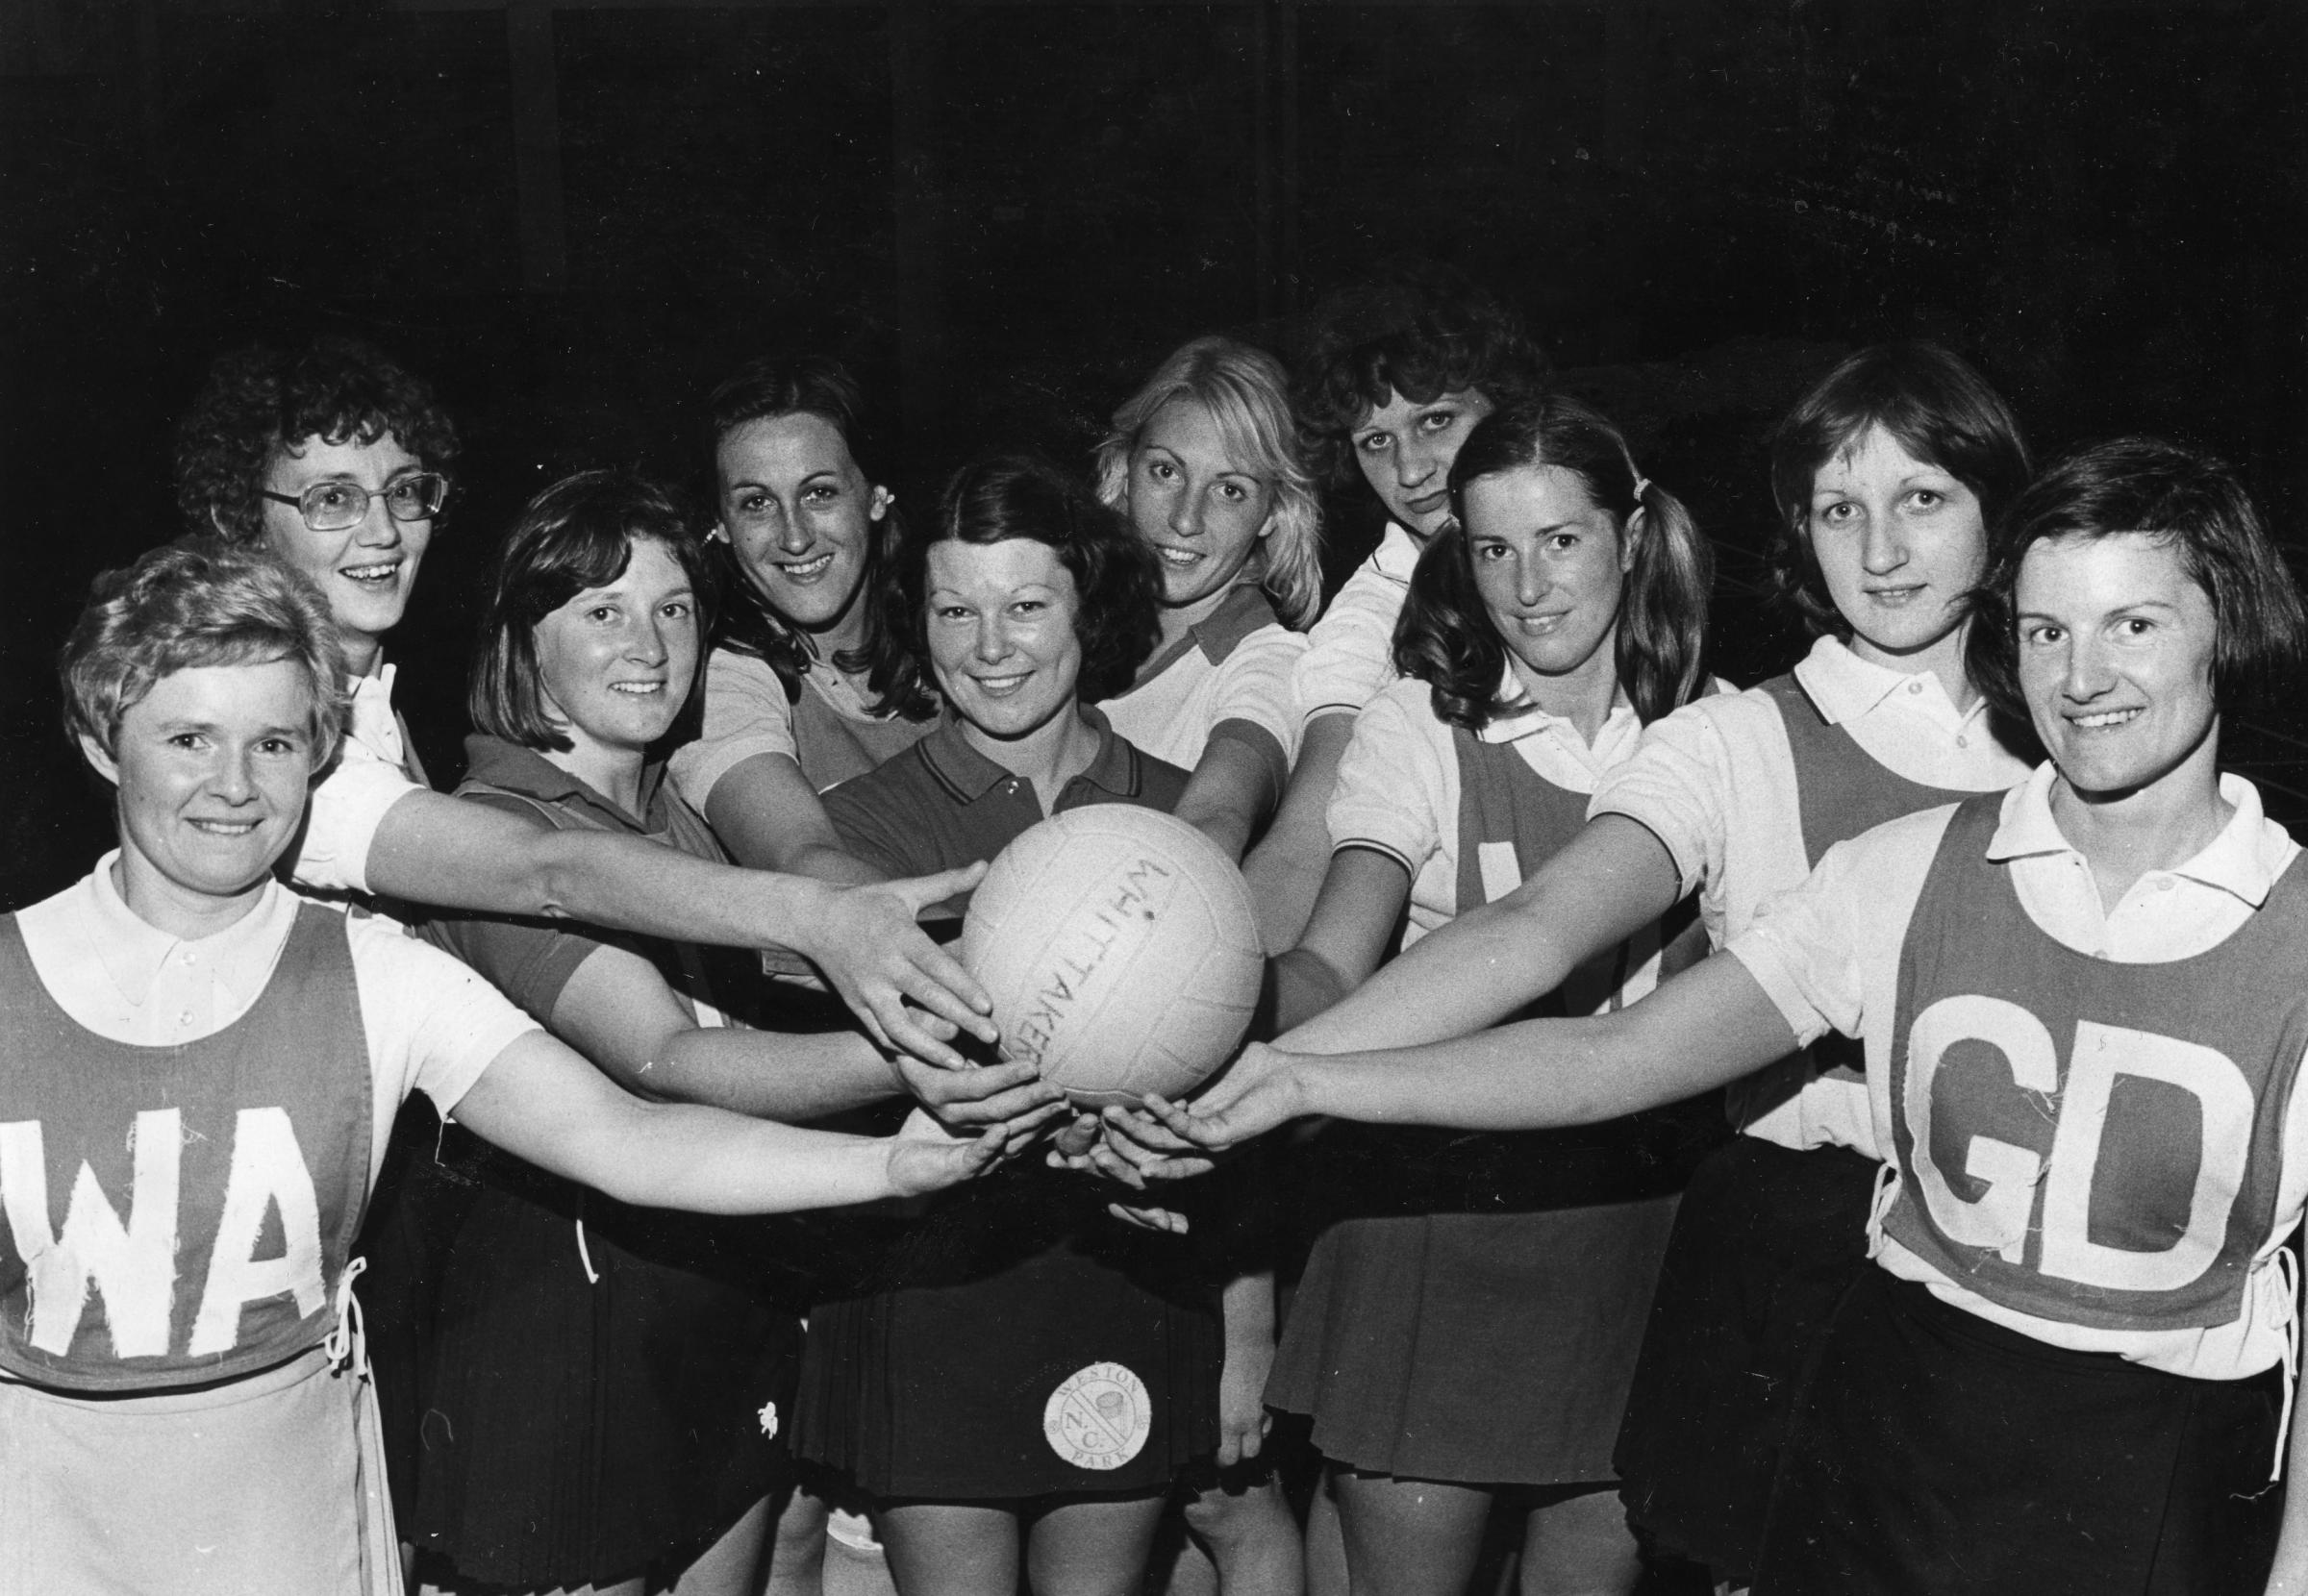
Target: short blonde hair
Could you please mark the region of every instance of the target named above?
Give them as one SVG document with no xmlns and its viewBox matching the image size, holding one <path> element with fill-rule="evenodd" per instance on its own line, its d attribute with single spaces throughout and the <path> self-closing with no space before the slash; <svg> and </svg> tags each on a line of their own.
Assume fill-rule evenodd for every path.
<svg viewBox="0 0 2308 1596">
<path fill-rule="evenodd" d="M 348 663 L 324 598 L 308 579 L 258 547 L 192 537 L 150 550 L 130 567 L 101 573 L 63 650 L 60 662 L 66 732 L 113 754 L 121 716 L 166 676 L 187 668 L 289 661 L 303 669 L 312 687 L 314 772 L 327 768 L 341 743 L 349 711 Z"/>
<path fill-rule="evenodd" d="M 1112 430 L 1096 451 L 1096 489 L 1101 500 L 1116 511 L 1127 511 L 1130 461 L 1148 423 L 1165 405 L 1181 398 L 1199 404 L 1213 418 L 1232 461 L 1268 483 L 1276 496 L 1264 539 L 1262 583 L 1289 625 L 1302 630 L 1316 619 L 1321 603 L 1320 510 L 1314 483 L 1300 452 L 1284 370 L 1271 354 L 1228 338 L 1213 336 L 1194 339 L 1173 352 L 1112 416 Z"/>
</svg>

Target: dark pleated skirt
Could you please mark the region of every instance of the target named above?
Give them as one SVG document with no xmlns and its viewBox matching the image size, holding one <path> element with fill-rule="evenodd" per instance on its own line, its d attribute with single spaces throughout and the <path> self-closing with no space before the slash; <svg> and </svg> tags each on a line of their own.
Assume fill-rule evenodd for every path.
<svg viewBox="0 0 2308 1596">
<path fill-rule="evenodd" d="M 844 1472 L 862 1488 L 883 1499 L 988 1500 L 1164 1489 L 1189 1461 L 1215 1449 L 1221 1349 L 1215 1280 L 1183 1238 L 1134 1232 L 1103 1213 L 1107 1193 L 1050 1170 L 1016 1166 L 938 1201 L 888 1247 L 876 1284 L 811 1310 L 796 1450 L 803 1459 Z"/>
<path fill-rule="evenodd" d="M 1326 1459 L 1366 1472 L 1475 1484 L 1570 1484 L 1612 1480 L 1611 1457 L 1677 1199 L 1669 1195 L 1637 1202 L 1509 1214 L 1442 1213 L 1342 1220 L 1325 1231 L 1315 1245 L 1290 1312 L 1266 1395 L 1268 1406 L 1312 1416 L 1314 1443 Z"/>
<path fill-rule="evenodd" d="M 1787 1442 L 1754 1584 L 1756 1596 L 2257 1596 L 2270 1567 L 2284 1491 L 2270 1481 L 2283 1396 L 2278 1370 L 2238 1383 L 2188 1379 L 2100 1354 L 2061 1349 L 1992 1324 L 1870 1266 L 1840 1302 Z"/>
<path fill-rule="evenodd" d="M 1798 1153 L 1743 1135 L 1707 1156 L 1690 1180 L 1667 1249 L 1615 1457 L 1630 1519 L 1659 1545 L 1736 1582 L 1753 1571 L 1774 1473 L 1795 1397 L 1837 1301 L 1867 1264 L 1867 1226 L 1877 1163 L 1835 1146 Z"/>
<path fill-rule="evenodd" d="M 447 1559 L 464 1579 L 532 1588 L 612 1583 L 646 1568 L 678 1566 L 719 1536 L 752 1503 L 791 1478 L 784 1433 L 791 1423 L 800 1324 L 759 1287 L 758 1232 L 748 1223 L 625 1208 L 484 1151 L 476 1160 L 489 1170 L 440 1271 L 439 1320 L 431 1350 L 416 1512 L 402 1534 Z"/>
</svg>

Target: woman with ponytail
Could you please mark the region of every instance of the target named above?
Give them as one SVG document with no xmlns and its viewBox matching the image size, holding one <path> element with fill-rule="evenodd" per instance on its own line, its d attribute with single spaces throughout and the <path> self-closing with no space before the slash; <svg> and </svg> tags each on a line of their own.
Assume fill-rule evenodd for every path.
<svg viewBox="0 0 2308 1596">
<path fill-rule="evenodd" d="M 1613 1489 L 1611 1451 L 1693 1135 L 1687 1116 L 1653 1114 L 1568 1134 L 1468 1138 L 1347 1127 L 1322 1138 L 1323 1209 L 1336 1219 L 1316 1243 L 1267 1392 L 1269 1406 L 1311 1414 L 1339 1507 L 1350 1581 L 1356 1591 L 1458 1591 L 1473 1569 L 1493 1504 L 1505 1500 L 1525 1514 L 1524 1591 L 1629 1589 L 1640 1568 Z M 1583 826 L 1590 793 L 1653 722 L 1698 692 L 1711 564 L 1708 547 L 1674 496 L 1641 476 L 1618 429 L 1576 399 L 1549 396 L 1503 405 L 1474 427 L 1448 472 L 1453 516 L 1421 554 L 1393 636 L 1399 679 L 1359 715 L 1328 811 L 1335 853 L 1304 937 L 1274 962 L 1281 1023 L 1297 1025 L 1353 989 L 1378 967 L 1407 909 L 1412 941 L 1518 885 Z M 1568 1012 L 1617 1008 L 1656 984 L 1673 926 L 1647 924 L 1584 966 L 1563 995 Z"/>
<path fill-rule="evenodd" d="M 1708 695 L 1650 725 L 1638 751 L 1600 781 L 1584 832 L 1510 894 L 1463 913 L 1277 1046 L 1314 1055 L 1407 1046 L 1482 1034 L 1553 991 L 1569 992 L 1595 956 L 1692 898 L 1717 947 L 1739 935 L 1771 896 L 1798 885 L 1830 846 L 1885 820 L 2019 782 L 2028 765 L 2005 744 L 1966 664 L 1967 599 L 1985 570 L 1990 527 L 2028 484 L 2029 457 L 2009 407 L 1969 364 L 1933 344 L 1867 347 L 1844 360 L 1794 404 L 1774 436 L 1770 477 L 1779 512 L 1777 560 L 1786 594 L 1819 636 L 1795 668 L 1744 692 Z M 1770 1485 L 1794 1396 L 1830 1310 L 1865 1262 L 1865 1235 L 1880 1154 L 1855 1053 L 1828 1038 L 1733 1088 L 1735 1135 L 1693 1174 L 1663 1271 L 1618 1456 L 1629 1515 L 1653 1544 L 1710 1566 L 1718 1582 L 1744 1585 L 1755 1568 Z M 1620 625 L 1620 659 L 1643 613 L 1632 597 Z M 1641 709 L 1641 676 L 1621 666 L 1629 698 Z"/>
</svg>

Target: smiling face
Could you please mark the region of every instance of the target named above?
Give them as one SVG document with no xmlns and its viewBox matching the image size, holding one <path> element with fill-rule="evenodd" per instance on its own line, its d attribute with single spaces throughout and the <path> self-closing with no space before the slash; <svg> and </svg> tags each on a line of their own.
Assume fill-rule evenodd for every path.
<svg viewBox="0 0 2308 1596">
<path fill-rule="evenodd" d="M 1231 460 L 1223 436 L 1208 408 L 1184 397 L 1164 405 L 1143 428 L 1130 461 L 1127 509 L 1133 528 L 1162 561 L 1166 606 L 1184 608 L 1221 592 L 1233 583 L 1268 530 L 1275 498 L 1269 483 Z"/>
<path fill-rule="evenodd" d="M 534 640 L 541 686 L 550 711 L 562 721 L 578 750 L 635 757 L 666 733 L 686 701 L 695 674 L 700 646 L 695 599 L 690 578 L 670 549 L 655 539 L 636 540 L 626 571 L 615 583 L 582 591 L 536 623 Z"/>
<path fill-rule="evenodd" d="M 1950 473 L 1915 458 L 1881 426 L 1871 428 L 1816 474 L 1805 535 L 1836 609 L 1853 629 L 1852 648 L 1864 658 L 1905 670 L 1921 668 L 1916 657 L 1954 647 L 1964 613 L 1963 598 L 1980 577 L 1986 559 L 1986 532 L 1977 495 Z"/>
<path fill-rule="evenodd" d="M 1594 504 L 1578 475 L 1556 466 L 1531 466 L 1483 476 L 1467 485 L 1464 493 L 1469 556 L 1486 611 L 1526 687 L 1543 706 L 1564 685 L 1614 669 L 1612 647 L 1630 551 L 1617 517 Z"/>
<path fill-rule="evenodd" d="M 376 667 L 383 638 L 402 619 L 431 536 L 432 520 L 395 521 L 389 513 L 382 494 L 388 486 L 425 468 L 389 433 L 370 443 L 332 443 L 314 435 L 275 454 L 263 488 L 294 500 L 317 482 L 354 483 L 369 494 L 368 510 L 362 521 L 350 529 L 329 532 L 311 531 L 296 505 L 263 500 L 263 541 L 289 564 L 314 581 L 327 598 L 355 675 L 369 675 Z"/>
<path fill-rule="evenodd" d="M 852 647 L 858 639 L 843 635 L 862 617 L 861 589 L 872 544 L 873 525 L 884 517 L 891 500 L 887 490 L 867 484 L 838 427 L 814 412 L 796 412 L 744 423 L 725 435 L 716 450 L 720 535 L 730 540 L 748 580 L 776 613 L 803 632 L 824 634 L 833 648 Z"/>
<path fill-rule="evenodd" d="M 98 772 L 115 784 L 123 897 L 142 917 L 173 930 L 214 914 L 219 905 L 259 890 L 301 821 L 314 768 L 314 699 L 309 675 L 292 660 L 261 663 L 190 667 L 167 674 L 123 714 L 110 753 L 84 737 L 82 750 Z"/>
<path fill-rule="evenodd" d="M 1386 404 L 1367 411 L 1349 434 L 1357 464 L 1394 520 L 1422 541 L 1449 520 L 1448 471 L 1469 430 L 1495 407 L 1476 388 L 1449 391 L 1424 402 L 1412 402 L 1390 390 Z"/>
<path fill-rule="evenodd" d="M 943 540 L 927 548 L 925 629 L 934 674 L 946 702 L 975 732 L 987 738 L 1010 742 L 1042 730 L 1072 711 L 1083 654 L 1076 628 L 1080 603 L 1073 578 L 1050 545 L 1017 536 L 987 544 Z"/>
<path fill-rule="evenodd" d="M 2188 575 L 2178 547 L 2146 533 L 2038 541 L 2023 556 L 2015 590 L 2020 685 L 2038 736 L 2071 789 L 2094 798 L 2121 797 L 2189 769 L 2208 779 L 2217 757 L 2219 717 L 2214 679 L 2219 626 L 2210 596 Z"/>
</svg>

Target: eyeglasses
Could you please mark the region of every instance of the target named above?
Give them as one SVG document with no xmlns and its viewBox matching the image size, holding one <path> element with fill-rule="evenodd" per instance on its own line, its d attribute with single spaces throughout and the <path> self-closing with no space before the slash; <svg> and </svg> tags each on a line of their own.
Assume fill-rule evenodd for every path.
<svg viewBox="0 0 2308 1596">
<path fill-rule="evenodd" d="M 259 493 L 264 499 L 297 508 L 308 529 L 316 532 L 347 531 L 361 524 L 366 517 L 372 499 L 381 497 L 391 519 L 401 522 L 427 520 L 437 514 L 447 497 L 450 484 L 444 475 L 429 471 L 397 479 L 375 495 L 354 481 L 331 480 L 314 483 L 296 497 L 263 489 Z"/>
</svg>

